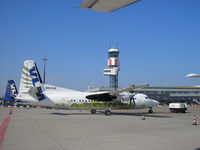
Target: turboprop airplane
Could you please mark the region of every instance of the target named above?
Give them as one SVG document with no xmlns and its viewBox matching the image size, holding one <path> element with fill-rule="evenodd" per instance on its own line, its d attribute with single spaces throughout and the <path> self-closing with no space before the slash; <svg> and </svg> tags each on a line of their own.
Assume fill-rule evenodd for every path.
<svg viewBox="0 0 200 150">
<path fill-rule="evenodd" d="M 33 60 L 24 61 L 20 84 L 19 91 L 18 95 L 14 99 L 19 103 L 23 103 L 25 102 L 33 105 L 56 106 L 62 108 L 85 107 L 91 107 L 91 113 L 93 114 L 97 113 L 95 107 L 106 107 L 105 115 L 111 115 L 110 107 L 135 108 L 150 108 L 151 113 L 154 106 L 159 104 L 159 102 L 155 100 L 149 99 L 146 95 L 142 94 L 123 94 L 126 92 L 139 88 L 146 87 L 146 84 L 138 86 L 125 88 L 126 89 L 121 89 L 113 91 L 97 92 L 82 92 L 63 88 L 51 85 L 43 84 L 37 67 Z"/>
<path fill-rule="evenodd" d="M 96 11 L 105 12 L 112 12 L 116 10 L 127 6 L 134 3 L 138 2 L 140 0 L 83 0 L 82 5 L 81 3 L 80 8 L 86 8 L 91 9 Z"/>
</svg>

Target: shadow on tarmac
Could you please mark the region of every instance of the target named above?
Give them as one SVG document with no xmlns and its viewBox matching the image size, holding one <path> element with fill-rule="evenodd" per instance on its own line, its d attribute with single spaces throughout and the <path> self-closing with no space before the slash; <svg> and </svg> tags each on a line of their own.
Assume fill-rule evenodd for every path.
<svg viewBox="0 0 200 150">
<path fill-rule="evenodd" d="M 145 115 L 145 117 L 160 118 L 170 118 L 173 116 L 162 115 L 158 115 L 158 113 L 155 114 L 157 115 L 147 113 L 135 113 L 119 112 L 113 112 L 112 111 L 111 116 L 119 115 L 130 116 L 138 116 L 143 117 L 141 116 Z M 88 112 L 78 112 L 72 113 L 56 112 L 52 112 L 51 114 L 55 115 L 59 115 L 63 116 L 68 115 L 104 115 L 104 111 L 97 111 L 97 113 L 95 114 L 91 114 L 90 112 L 86 113 Z"/>
<path fill-rule="evenodd" d="M 112 112 L 112 115 L 119 115 L 132 116 L 138 116 L 143 117 L 141 116 L 145 115 L 145 117 L 161 118 L 171 118 L 171 116 L 163 115 L 158 115 L 157 113 L 155 116 L 153 112 L 153 114 L 147 113 L 129 113 L 121 112 L 123 113 L 119 112 Z"/>
<path fill-rule="evenodd" d="M 57 112 L 53 112 L 50 114 L 57 115 L 94 115 L 92 114 L 91 114 L 88 112 L 89 113 L 81 112 L 69 113 Z M 97 115 L 101 115 L 99 114 L 94 114 Z"/>
<path fill-rule="evenodd" d="M 75 113 L 68 113 L 58 112 L 54 112 L 50 114 L 57 115 L 91 115 L 88 113 L 83 113 L 79 112 Z"/>
</svg>

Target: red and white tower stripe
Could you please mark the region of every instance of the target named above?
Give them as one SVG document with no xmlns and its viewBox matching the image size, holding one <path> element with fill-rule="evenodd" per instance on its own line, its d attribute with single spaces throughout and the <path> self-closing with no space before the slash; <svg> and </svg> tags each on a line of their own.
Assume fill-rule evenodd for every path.
<svg viewBox="0 0 200 150">
<path fill-rule="evenodd" d="M 118 58 L 114 57 L 112 57 L 108 59 L 108 66 L 111 67 L 115 67 L 119 66 L 119 62 Z"/>
</svg>

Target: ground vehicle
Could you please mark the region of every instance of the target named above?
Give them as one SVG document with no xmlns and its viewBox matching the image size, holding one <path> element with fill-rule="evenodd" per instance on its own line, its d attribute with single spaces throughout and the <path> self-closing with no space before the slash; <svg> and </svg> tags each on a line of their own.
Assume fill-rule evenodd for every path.
<svg viewBox="0 0 200 150">
<path fill-rule="evenodd" d="M 187 104 L 185 103 L 171 103 L 169 104 L 169 108 L 172 114 L 173 112 L 178 113 L 180 112 L 181 113 L 185 113 L 187 109 Z"/>
</svg>

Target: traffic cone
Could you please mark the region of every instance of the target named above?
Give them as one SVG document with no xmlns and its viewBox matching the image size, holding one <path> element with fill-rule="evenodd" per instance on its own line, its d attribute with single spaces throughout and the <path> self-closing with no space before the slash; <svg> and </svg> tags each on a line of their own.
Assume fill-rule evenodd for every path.
<svg viewBox="0 0 200 150">
<path fill-rule="evenodd" d="M 145 116 L 143 114 L 142 119 L 143 120 L 145 120 Z"/>
<path fill-rule="evenodd" d="M 192 125 L 197 125 L 196 118 L 194 114 L 193 121 Z"/>
<path fill-rule="evenodd" d="M 12 114 L 12 111 L 11 108 L 9 114 Z"/>
</svg>

